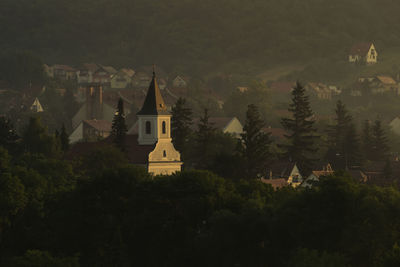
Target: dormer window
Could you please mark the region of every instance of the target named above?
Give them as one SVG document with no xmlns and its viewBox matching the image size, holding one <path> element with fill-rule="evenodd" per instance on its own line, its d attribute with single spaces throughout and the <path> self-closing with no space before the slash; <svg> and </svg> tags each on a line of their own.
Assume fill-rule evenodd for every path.
<svg viewBox="0 0 400 267">
<path fill-rule="evenodd" d="M 146 134 L 151 134 L 151 122 L 150 121 L 146 121 L 145 126 L 145 130 Z"/>
<path fill-rule="evenodd" d="M 166 134 L 166 123 L 164 120 L 162 123 L 162 134 Z"/>
</svg>

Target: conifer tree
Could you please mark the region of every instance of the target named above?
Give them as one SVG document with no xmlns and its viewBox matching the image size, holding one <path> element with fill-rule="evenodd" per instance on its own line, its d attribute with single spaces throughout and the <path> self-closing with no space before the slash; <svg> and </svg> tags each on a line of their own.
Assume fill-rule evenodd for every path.
<svg viewBox="0 0 400 267">
<path fill-rule="evenodd" d="M 373 160 L 381 161 L 386 159 L 388 152 L 389 148 L 387 144 L 387 138 L 383 129 L 382 130 L 381 121 L 377 119 L 374 124 L 372 128 L 372 143 L 371 141 L 372 147 L 371 146 L 372 151 L 371 158 Z"/>
<path fill-rule="evenodd" d="M 335 112 L 336 116 L 335 120 L 336 124 L 330 127 L 329 132 L 329 147 L 327 156 L 328 160 L 332 162 L 337 168 L 346 168 L 351 165 L 355 164 L 358 160 L 359 154 L 359 143 L 357 133 L 354 125 L 352 122 L 352 117 L 348 112 L 344 104 L 338 99 L 336 106 Z"/>
<path fill-rule="evenodd" d="M 35 154 L 43 154 L 47 156 L 55 156 L 59 155 L 59 147 L 57 141 L 57 139 L 53 136 L 48 135 L 47 128 L 43 126 L 39 118 L 37 117 L 31 117 L 27 126 L 23 134 L 23 143 L 25 151 Z"/>
<path fill-rule="evenodd" d="M 292 118 L 283 118 L 281 122 L 284 128 L 289 133 L 285 136 L 289 144 L 283 145 L 286 150 L 286 157 L 296 163 L 304 174 L 310 171 L 315 160 L 313 155 L 317 150 L 315 147 L 315 142 L 317 138 L 316 131 L 314 124 L 315 122 L 312 117 L 313 115 L 310 105 L 309 98 L 305 93 L 304 88 L 298 81 L 292 92 L 292 102 L 288 109 L 292 114 Z"/>
<path fill-rule="evenodd" d="M 270 134 L 263 131 L 265 124 L 261 117 L 257 107 L 253 104 L 250 104 L 246 113 L 246 119 L 242 134 L 241 135 L 241 142 L 239 147 L 239 151 L 245 161 L 245 170 L 247 178 L 256 178 L 260 177 L 265 174 L 266 170 L 268 164 L 271 159 L 269 148 L 271 142 L 270 139 Z"/>
<path fill-rule="evenodd" d="M 125 138 L 127 131 L 127 127 L 125 121 L 125 116 L 124 111 L 123 100 L 120 98 L 118 102 L 117 110 L 114 116 L 112 124 L 112 128 L 111 135 L 113 139 L 114 144 L 120 149 L 124 152 L 125 146 Z"/>
<path fill-rule="evenodd" d="M 215 129 L 213 125 L 209 120 L 210 117 L 208 113 L 207 107 L 204 111 L 203 115 L 200 119 L 198 125 L 198 129 L 196 133 L 196 150 L 197 154 L 196 157 L 198 160 L 198 164 L 197 164 L 199 168 L 205 168 L 209 165 L 210 161 L 212 140 L 215 133 Z"/>
<path fill-rule="evenodd" d="M 364 123 L 363 127 L 362 138 L 362 148 L 365 160 L 371 160 L 373 156 L 372 155 L 372 135 L 370 121 L 368 120 L 367 119 Z"/>
<path fill-rule="evenodd" d="M 64 123 L 63 123 L 61 128 L 61 132 L 59 136 L 62 151 L 66 152 L 69 148 L 69 138 L 67 132 L 66 134 L 66 129 Z"/>
<path fill-rule="evenodd" d="M 172 108 L 171 128 L 172 132 L 172 140 L 175 147 L 180 153 L 184 155 L 186 151 L 186 145 L 190 136 L 192 133 L 191 127 L 192 123 L 192 110 L 186 106 L 186 100 L 180 97 Z"/>
<path fill-rule="evenodd" d="M 360 160 L 360 146 L 359 137 L 357 133 L 355 125 L 351 122 L 348 126 L 344 137 L 342 153 L 342 159 L 344 156 L 344 166 L 346 170 L 352 166 L 359 164 Z"/>
<path fill-rule="evenodd" d="M 16 143 L 19 137 L 18 136 L 10 120 L 4 117 L 0 117 L 0 145 L 9 151 L 15 149 Z"/>
</svg>

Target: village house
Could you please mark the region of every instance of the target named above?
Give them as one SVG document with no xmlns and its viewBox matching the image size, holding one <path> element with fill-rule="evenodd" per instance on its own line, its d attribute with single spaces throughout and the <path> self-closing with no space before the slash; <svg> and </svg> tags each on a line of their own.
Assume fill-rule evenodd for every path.
<svg viewBox="0 0 400 267">
<path fill-rule="evenodd" d="M 126 88 L 130 86 L 132 80 L 130 75 L 126 72 L 122 70 L 121 70 L 111 77 L 111 89 L 122 89 Z"/>
<path fill-rule="evenodd" d="M 326 85 L 322 83 L 318 83 L 310 82 L 305 87 L 310 93 L 316 95 L 319 99 L 324 100 L 331 100 L 333 94 L 331 89 Z"/>
<path fill-rule="evenodd" d="M 266 178 L 263 180 L 268 180 L 268 179 L 272 180 L 277 179 L 284 179 L 287 183 L 288 184 L 293 187 L 297 187 L 302 184 L 303 180 L 303 177 L 298 168 L 296 164 L 296 163 L 285 161 L 279 161 L 281 162 L 276 162 L 272 164 L 270 168 L 266 170 Z"/>
<path fill-rule="evenodd" d="M 83 120 L 73 131 L 70 135 L 69 138 L 71 144 L 81 141 L 89 142 L 90 141 L 97 141 L 104 138 L 108 137 L 111 133 L 112 123 L 108 121 L 102 120 L 98 120 L 94 119 L 92 120 Z"/>
<path fill-rule="evenodd" d="M 36 113 L 43 112 L 44 110 L 38 98 L 36 97 L 33 103 L 30 107 L 30 109 L 31 111 Z"/>
<path fill-rule="evenodd" d="M 399 95 L 400 91 L 399 90 L 399 86 L 398 84 L 392 77 L 384 75 L 377 75 L 370 83 L 371 93 L 375 94 L 392 93 Z"/>
<path fill-rule="evenodd" d="M 353 45 L 353 46 L 350 51 L 348 59 L 350 63 L 355 63 L 360 62 L 368 65 L 377 63 L 378 54 L 375 47 L 373 43 L 369 42 L 370 43 L 360 43 Z"/>
<path fill-rule="evenodd" d="M 54 75 L 50 77 L 62 80 L 76 80 L 77 78 L 76 69 L 73 68 L 67 65 L 54 65 L 50 68 L 52 69 L 51 72 L 48 69 L 48 73 L 51 73 Z"/>
<path fill-rule="evenodd" d="M 311 173 L 304 181 L 301 185 L 303 187 L 311 188 L 314 184 L 320 180 L 320 177 L 333 175 L 334 173 L 334 172 L 330 164 L 328 163 L 329 164 L 325 164 L 320 168 L 313 168 L 317 170 L 313 170 Z"/>
<path fill-rule="evenodd" d="M 150 76 L 145 72 L 138 72 L 133 76 L 132 81 L 132 85 L 133 87 L 138 89 L 142 89 L 146 87 L 147 87 L 151 80 L 151 76 Z"/>
<path fill-rule="evenodd" d="M 172 87 L 177 88 L 186 88 L 188 86 L 188 82 L 189 78 L 180 76 L 179 75 L 175 77 L 172 82 Z"/>
<path fill-rule="evenodd" d="M 390 126 L 392 131 L 396 134 L 400 136 L 400 116 L 399 116 L 395 118 L 389 123 L 389 127 Z"/>
<path fill-rule="evenodd" d="M 80 66 L 77 72 L 77 78 L 78 84 L 83 85 L 94 82 L 93 81 L 93 74 L 98 70 L 99 66 L 95 63 L 85 63 Z"/>
<path fill-rule="evenodd" d="M 108 99 L 104 99 L 103 90 L 103 85 L 98 83 L 90 83 L 85 87 L 84 92 L 84 98 L 85 100 L 78 112 L 73 116 L 72 121 L 72 128 L 74 129 L 84 120 L 94 120 L 92 119 L 101 120 L 105 120 L 111 122 L 113 119 L 115 111 L 115 107 L 113 106 L 117 104 L 118 99 L 110 99 L 113 101 L 107 101 Z M 130 112 L 129 107 L 125 107 L 125 113 L 127 116 Z"/>
</svg>

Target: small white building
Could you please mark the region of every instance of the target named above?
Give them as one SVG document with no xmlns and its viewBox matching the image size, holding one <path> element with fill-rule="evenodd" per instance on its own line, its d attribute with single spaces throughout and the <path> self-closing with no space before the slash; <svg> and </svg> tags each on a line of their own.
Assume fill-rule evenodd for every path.
<svg viewBox="0 0 400 267">
<path fill-rule="evenodd" d="M 33 103 L 30 108 L 31 111 L 39 113 L 37 112 L 43 112 L 44 110 L 38 98 L 36 97 Z"/>
</svg>

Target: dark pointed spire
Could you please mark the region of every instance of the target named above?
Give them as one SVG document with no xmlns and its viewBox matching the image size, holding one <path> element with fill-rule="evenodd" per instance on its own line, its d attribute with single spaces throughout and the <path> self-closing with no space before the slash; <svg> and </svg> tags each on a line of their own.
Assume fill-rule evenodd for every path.
<svg viewBox="0 0 400 267">
<path fill-rule="evenodd" d="M 153 76 L 143 105 L 141 110 L 136 114 L 139 115 L 168 115 L 169 113 L 162 97 L 156 78 L 155 70 L 155 66 L 153 64 Z"/>
</svg>

